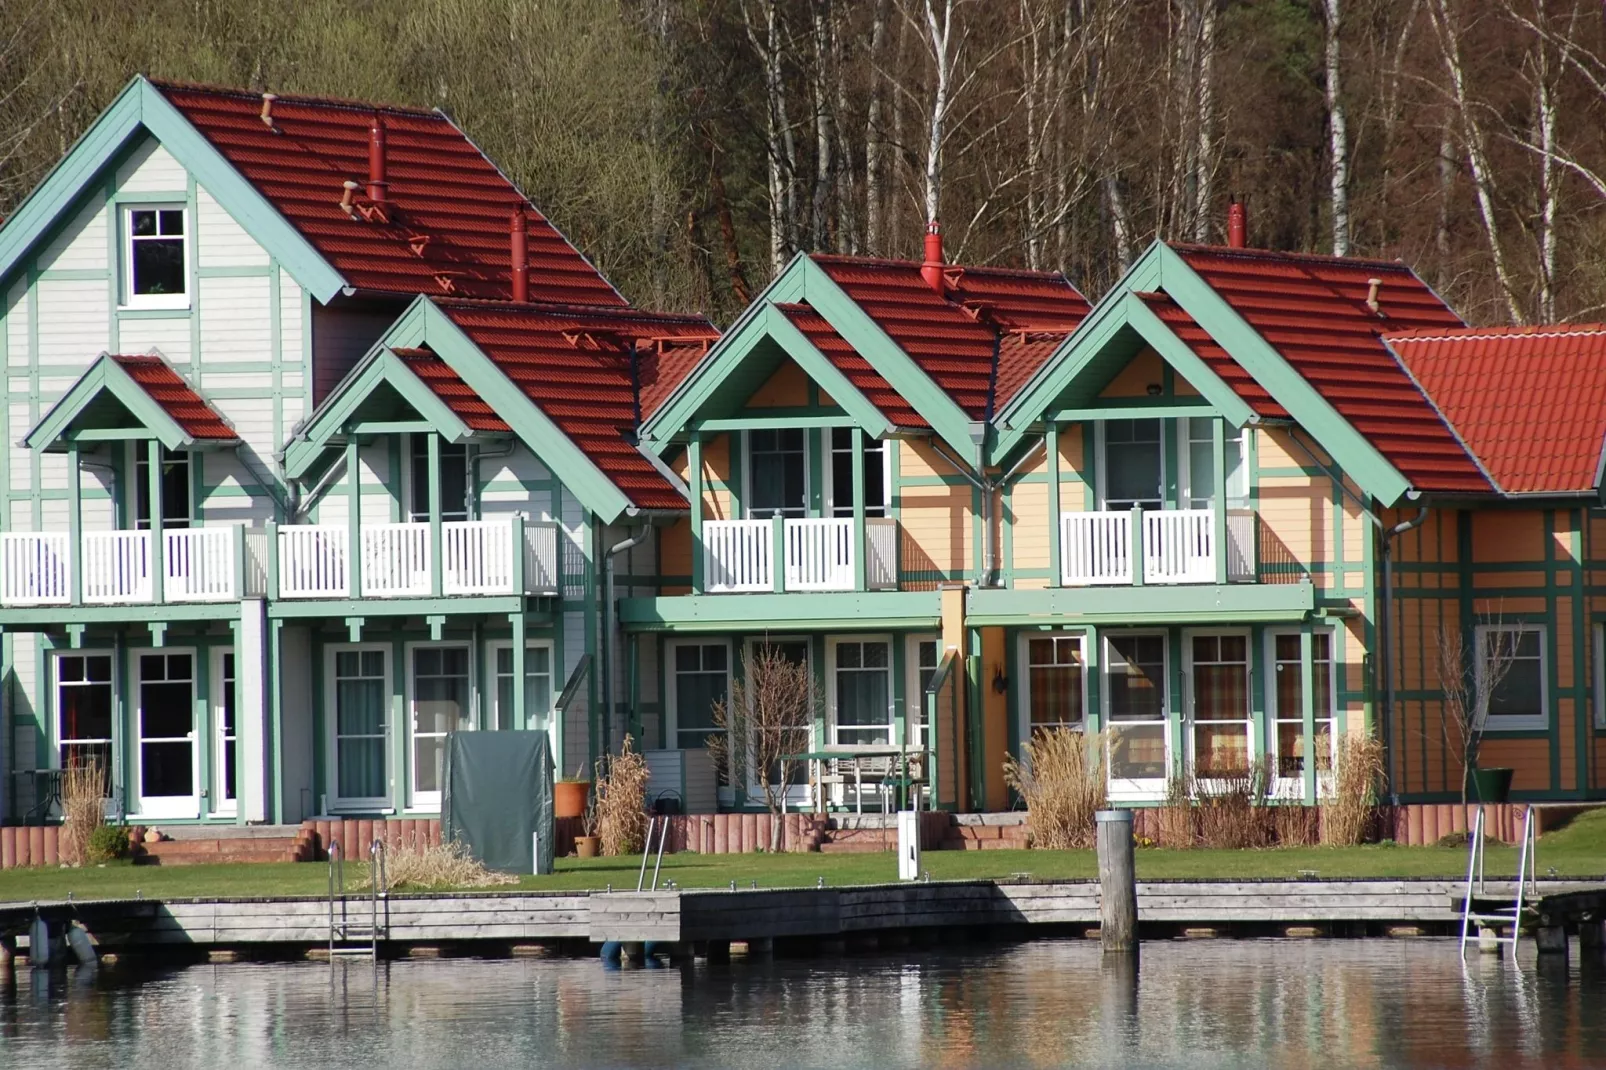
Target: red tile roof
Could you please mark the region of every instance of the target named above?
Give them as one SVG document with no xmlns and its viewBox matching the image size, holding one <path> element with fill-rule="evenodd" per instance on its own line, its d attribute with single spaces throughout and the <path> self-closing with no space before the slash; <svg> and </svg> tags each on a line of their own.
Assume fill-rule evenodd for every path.
<svg viewBox="0 0 1606 1070">
<path fill-rule="evenodd" d="M 261 121 L 262 96 L 242 91 L 155 81 L 156 87 L 354 288 L 372 291 L 507 299 L 510 295 L 509 216 L 520 206 L 527 208 L 530 297 L 544 301 L 622 306 L 628 303 L 449 119 L 435 111 L 283 95 L 273 103 L 273 131 Z M 385 130 L 388 220 L 348 214 L 340 208 L 344 181 L 368 182 L 369 126 L 378 116 Z M 355 197 L 359 208 L 371 207 L 363 189 Z"/>
<path fill-rule="evenodd" d="M 637 383 L 641 351 L 666 346 L 711 343 L 718 334 L 704 318 L 632 311 L 438 299 L 434 302 L 514 384 L 640 508 L 686 509 L 686 499 L 636 448 L 631 439 L 639 423 Z"/>
<path fill-rule="evenodd" d="M 1177 244 L 1171 248 L 1360 433 L 1366 437 L 1417 490 L 1456 493 L 1490 492 L 1488 480 L 1380 337 L 1384 331 L 1425 328 L 1441 330 L 1463 326 L 1460 318 L 1410 270 L 1401 263 Z M 1379 302 L 1382 315 L 1371 312 L 1366 303 L 1371 278 L 1380 279 Z"/>
<path fill-rule="evenodd" d="M 1385 335 L 1386 341 L 1502 491 L 1516 494 L 1593 492 L 1606 440 L 1606 324 L 1412 331 Z"/>
<path fill-rule="evenodd" d="M 638 351 L 638 367 L 637 376 L 642 422 L 650 418 L 692 371 L 707 352 L 708 345 L 700 341 L 695 344 L 676 344 L 665 341 L 645 352 Z"/>
<path fill-rule="evenodd" d="M 413 373 L 433 391 L 449 409 L 472 431 L 506 433 L 511 429 L 502 418 L 461 379 L 456 371 L 428 349 L 399 348 L 392 350 Z"/>
<path fill-rule="evenodd" d="M 817 254 L 812 258 L 842 290 L 864 310 L 912 360 L 974 420 L 988 419 L 999 403 L 1008 399 L 998 384 L 1008 384 L 1012 395 L 1053 350 L 1024 342 L 1001 344 L 1012 334 L 1069 335 L 1088 313 L 1088 303 L 1060 274 L 950 265 L 945 269 L 948 291 L 941 296 L 922 279 L 920 263 Z"/>
<path fill-rule="evenodd" d="M 814 345 L 888 420 L 900 427 L 924 428 L 930 426 L 887 381 L 834 330 L 828 321 L 806 304 L 780 304 L 775 305 Z"/>
<path fill-rule="evenodd" d="M 143 391 L 175 421 L 191 439 L 224 442 L 238 440 L 236 432 L 195 390 L 179 373 L 159 355 L 110 355 L 110 359 L 117 363 Z"/>
</svg>

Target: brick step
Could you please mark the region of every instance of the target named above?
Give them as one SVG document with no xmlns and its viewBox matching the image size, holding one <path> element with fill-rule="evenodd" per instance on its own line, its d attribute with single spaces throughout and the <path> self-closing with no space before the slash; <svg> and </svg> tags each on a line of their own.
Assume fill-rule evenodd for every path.
<svg viewBox="0 0 1606 1070">
<path fill-rule="evenodd" d="M 1015 850 L 1025 849 L 1027 845 L 1025 839 L 972 839 L 949 838 L 942 840 L 938 850 L 996 850 L 1000 849 Z"/>
<path fill-rule="evenodd" d="M 298 862 L 299 858 L 294 850 L 249 849 L 223 853 L 174 853 L 161 850 L 159 845 L 149 845 L 159 848 L 155 851 L 147 851 L 135 857 L 134 865 L 153 865 L 176 866 L 216 864 Z"/>
<path fill-rule="evenodd" d="M 135 864 L 154 864 L 177 865 L 256 862 L 300 861 L 307 852 L 307 838 L 297 835 L 286 836 L 210 839 L 189 838 L 137 844 Z"/>
<path fill-rule="evenodd" d="M 883 846 L 878 842 L 856 841 L 846 842 L 822 842 L 819 846 L 820 853 L 831 854 L 889 853 L 893 850 L 892 846 Z"/>
</svg>

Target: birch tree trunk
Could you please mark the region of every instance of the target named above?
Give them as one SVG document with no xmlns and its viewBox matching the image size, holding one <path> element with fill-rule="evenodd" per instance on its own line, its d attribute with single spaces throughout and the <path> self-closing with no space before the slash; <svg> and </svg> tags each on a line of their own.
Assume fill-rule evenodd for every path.
<svg viewBox="0 0 1606 1070">
<path fill-rule="evenodd" d="M 886 80 L 881 68 L 884 61 L 886 29 L 889 0 L 875 0 L 872 17 L 869 50 L 868 95 L 865 148 L 865 197 L 864 250 L 871 255 L 883 255 L 883 215 L 885 202 L 883 194 L 885 133 L 883 129 L 883 115 L 886 87 Z"/>
<path fill-rule="evenodd" d="M 924 182 L 924 206 L 927 223 L 939 220 L 942 173 L 942 148 L 950 102 L 950 87 L 954 57 L 951 47 L 953 40 L 953 12 L 955 0 L 942 0 L 942 14 L 940 18 L 931 0 L 925 0 L 925 22 L 928 44 L 934 60 L 934 81 L 928 130 Z"/>
<path fill-rule="evenodd" d="M 832 117 L 830 26 L 832 15 L 830 0 L 812 0 L 811 16 L 814 57 L 811 81 L 814 108 L 815 166 L 810 216 L 811 249 L 828 250 L 830 225 L 828 219 L 834 176 Z"/>
<path fill-rule="evenodd" d="M 1194 164 L 1194 193 L 1192 199 L 1194 241 L 1208 242 L 1210 238 L 1213 206 L 1213 183 L 1215 168 L 1214 131 L 1215 122 L 1214 65 L 1214 50 L 1217 9 L 1216 0 L 1197 0 L 1199 24 L 1196 44 L 1198 76 L 1197 89 L 1197 146 Z"/>
<path fill-rule="evenodd" d="M 766 96 L 766 148 L 770 211 L 770 257 L 773 269 L 778 272 L 797 245 L 794 183 L 795 167 L 794 143 L 788 112 L 782 58 L 783 50 L 777 0 L 763 0 L 763 39 L 754 24 L 750 7 L 744 2 L 742 9 L 744 27 L 749 40 L 763 67 Z"/>
<path fill-rule="evenodd" d="M 1325 96 L 1328 115 L 1330 151 L 1330 200 L 1332 231 L 1332 251 L 1335 256 L 1347 256 L 1350 237 L 1350 219 L 1348 199 L 1349 159 L 1346 118 L 1341 92 L 1340 0 L 1323 0 L 1325 13 Z"/>
</svg>

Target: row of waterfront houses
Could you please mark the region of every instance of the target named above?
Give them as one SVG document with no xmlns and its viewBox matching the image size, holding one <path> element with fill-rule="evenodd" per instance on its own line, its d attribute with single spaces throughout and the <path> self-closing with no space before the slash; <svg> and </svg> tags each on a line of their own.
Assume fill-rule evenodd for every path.
<svg viewBox="0 0 1606 1070">
<path fill-rule="evenodd" d="M 742 774 L 716 785 L 705 743 L 749 651 L 766 643 L 809 665 L 822 691 L 811 748 L 919 751 L 930 805 L 964 811 L 1011 807 L 1002 764 L 1038 726 L 1104 732 L 1111 797 L 1134 805 L 1160 800 L 1179 769 L 1204 778 L 1263 763 L 1277 797 L 1310 802 L 1325 790 L 1336 739 L 1371 732 L 1387 741 L 1388 792 L 1406 801 L 1459 797 L 1464 769 L 1444 716 L 1443 650 L 1464 650 L 1475 681 L 1490 650 L 1506 652 L 1483 716 L 1482 765 L 1512 767 L 1519 799 L 1606 797 L 1604 447 L 1606 440 L 1606 327 L 1471 328 L 1404 264 L 1251 250 L 1235 207 L 1226 248 L 1156 242 L 1094 306 L 1060 275 L 946 263 L 935 227 L 918 262 L 800 254 L 723 334 L 703 318 L 633 308 L 445 115 L 435 112 L 157 82 L 137 77 L 0 229 L 0 450 L 1 820 L 39 819 L 59 771 L 81 757 L 105 761 L 117 809 L 150 822 L 291 822 L 315 815 L 421 816 L 439 812 L 446 735 L 465 730 L 544 729 L 566 774 L 633 736 L 652 754 L 655 783 L 697 809 L 748 805 Z"/>
</svg>

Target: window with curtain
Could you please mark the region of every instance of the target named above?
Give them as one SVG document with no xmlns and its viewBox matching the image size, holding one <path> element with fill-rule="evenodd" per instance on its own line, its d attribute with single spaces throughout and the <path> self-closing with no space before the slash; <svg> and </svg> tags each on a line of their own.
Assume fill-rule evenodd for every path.
<svg viewBox="0 0 1606 1070">
<path fill-rule="evenodd" d="M 1161 781 L 1167 779 L 1166 637 L 1162 635 L 1114 635 L 1106 636 L 1103 685 L 1108 704 L 1109 774 L 1112 780 Z"/>
<path fill-rule="evenodd" d="M 1185 429 L 1187 446 L 1187 474 L 1186 507 L 1192 509 L 1208 509 L 1213 507 L 1216 494 L 1213 433 L 1214 418 L 1194 418 L 1181 419 L 1178 426 Z M 1248 473 L 1244 455 L 1244 429 L 1226 426 L 1224 438 L 1224 457 L 1227 491 L 1226 508 L 1237 509 L 1246 507 L 1248 498 Z"/>
<path fill-rule="evenodd" d="M 835 657 L 834 676 L 836 705 L 834 731 L 838 745 L 887 745 L 892 741 L 890 644 L 884 640 L 871 641 L 839 641 L 834 646 Z"/>
<path fill-rule="evenodd" d="M 441 791 L 446 736 L 451 732 L 472 729 L 468 648 L 463 646 L 414 647 L 413 710 L 413 786 L 416 793 L 431 793 Z"/>
<path fill-rule="evenodd" d="M 465 444 L 442 443 L 440 447 L 439 474 L 441 493 L 441 510 L 443 522 L 468 520 L 467 448 Z M 409 463 L 410 485 L 408 521 L 418 523 L 429 522 L 429 436 L 425 434 L 411 434 Z"/>
<path fill-rule="evenodd" d="M 524 698 L 529 730 L 545 730 L 549 725 L 554 692 L 551 648 L 544 644 L 526 646 L 525 663 L 525 689 Z M 496 728 L 500 730 L 518 730 L 526 727 L 514 723 L 514 651 L 511 645 L 495 648 L 494 674 L 495 682 Z"/>
<path fill-rule="evenodd" d="M 1487 730 L 1542 728 L 1549 723 L 1546 691 L 1544 631 L 1539 625 L 1481 625 L 1476 628 L 1477 654 L 1476 672 L 1480 692 L 1488 691 L 1484 722 Z M 1486 682 L 1496 666 L 1501 668 L 1491 687 Z"/>
<path fill-rule="evenodd" d="M 831 428 L 830 433 L 831 495 L 831 516 L 850 519 L 853 514 L 853 438 L 864 433 L 859 428 Z M 865 438 L 864 454 L 865 516 L 870 517 L 884 517 L 888 512 L 885 441 Z"/>
<path fill-rule="evenodd" d="M 1284 778 L 1303 777 L 1306 753 L 1303 724 L 1303 690 L 1299 633 L 1276 633 L 1273 638 L 1273 700 L 1275 705 L 1277 776 Z M 1334 759 L 1333 708 L 1332 636 L 1330 632 L 1318 631 L 1312 634 L 1314 730 L 1314 750 L 1319 770 L 1330 770 Z"/>
<path fill-rule="evenodd" d="M 342 799 L 381 799 L 387 795 L 385 748 L 386 729 L 390 687 L 387 679 L 385 651 L 376 650 L 342 650 L 335 653 L 336 795 Z"/>
<path fill-rule="evenodd" d="M 1248 638 L 1240 634 L 1196 635 L 1191 640 L 1193 759 L 1197 777 L 1216 777 L 1247 774 L 1251 764 L 1249 689 Z"/>
<path fill-rule="evenodd" d="M 807 516 L 808 496 L 807 457 L 807 437 L 804 429 L 756 430 L 747 432 L 749 498 L 747 514 L 752 519 L 767 519 L 777 516 L 800 518 Z"/>
<path fill-rule="evenodd" d="M 1062 727 L 1081 728 L 1084 722 L 1084 674 L 1081 635 L 1034 635 L 1027 640 L 1027 687 L 1029 710 L 1029 729 Z"/>
</svg>

